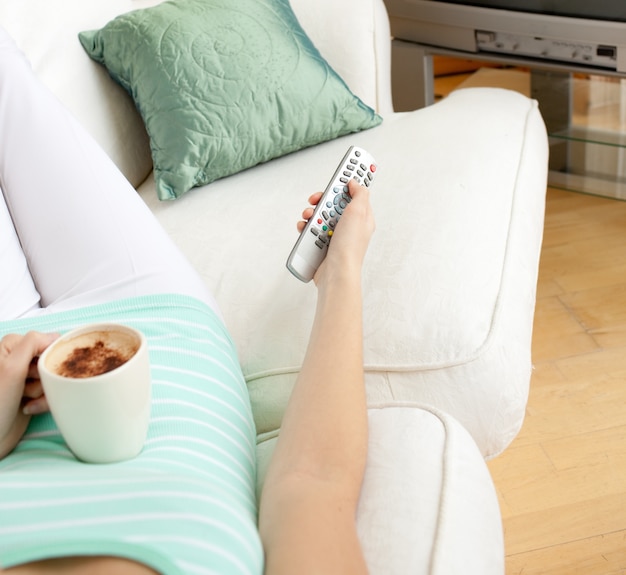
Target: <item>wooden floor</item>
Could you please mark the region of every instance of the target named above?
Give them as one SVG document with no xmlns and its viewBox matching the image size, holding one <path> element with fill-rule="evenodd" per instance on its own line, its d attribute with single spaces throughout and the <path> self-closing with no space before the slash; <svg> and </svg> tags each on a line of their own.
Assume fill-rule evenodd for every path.
<svg viewBox="0 0 626 575">
<path fill-rule="evenodd" d="M 551 189 L 548 192 L 533 341 L 534 371 L 525 421 L 522 431 L 506 452 L 488 464 L 499 495 L 505 532 L 507 575 L 626 575 L 626 203 Z"/>
<path fill-rule="evenodd" d="M 512 446 L 488 464 L 499 496 L 505 533 L 506 575 L 626 575 L 626 202 L 607 199 L 548 188 L 533 339 L 534 370 L 524 426 Z M 436 99 L 444 97 L 470 76 L 462 74 L 435 78 Z"/>
</svg>

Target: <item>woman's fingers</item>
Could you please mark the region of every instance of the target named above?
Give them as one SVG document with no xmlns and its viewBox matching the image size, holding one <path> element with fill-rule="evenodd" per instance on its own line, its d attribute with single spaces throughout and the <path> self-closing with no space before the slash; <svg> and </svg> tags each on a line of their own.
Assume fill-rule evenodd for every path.
<svg viewBox="0 0 626 575">
<path fill-rule="evenodd" d="M 297 226 L 298 232 L 302 232 L 308 221 L 312 216 L 314 212 L 314 207 L 307 207 L 302 213 L 303 221 L 298 221 Z M 323 194 L 322 192 L 316 192 L 309 197 L 308 200 L 311 206 L 316 206 Z"/>
<path fill-rule="evenodd" d="M 24 387 L 24 391 L 23 396 L 29 399 L 36 399 L 42 396 L 44 392 L 40 379 L 34 380 L 27 380 L 27 381 Z"/>
<path fill-rule="evenodd" d="M 310 204 L 314 206 L 317 205 L 323 194 L 323 192 L 316 192 L 310 196 L 308 200 Z"/>
<path fill-rule="evenodd" d="M 45 396 L 41 396 L 41 397 L 24 402 L 22 409 L 23 413 L 27 415 L 36 415 L 48 412 L 49 411 L 49 407 Z"/>
</svg>

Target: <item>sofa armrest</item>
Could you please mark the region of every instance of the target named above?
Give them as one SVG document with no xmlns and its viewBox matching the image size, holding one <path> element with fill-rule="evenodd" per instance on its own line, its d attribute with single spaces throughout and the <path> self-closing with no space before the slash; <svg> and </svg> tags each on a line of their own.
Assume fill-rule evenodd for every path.
<svg viewBox="0 0 626 575">
<path fill-rule="evenodd" d="M 462 425 L 450 415 L 424 405 L 410 402 L 402 404 L 384 404 L 368 409 L 369 435 L 368 460 L 357 515 L 357 527 L 370 575 L 458 575 L 472 573 L 484 575 L 504 575 L 504 536 L 497 493 L 485 462 L 477 446 Z M 257 488 L 259 493 L 277 439 L 275 433 L 259 437 Z"/>
<path fill-rule="evenodd" d="M 389 21 L 383 0 L 319 0 L 315 2 L 308 0 L 291 0 L 292 7 L 304 29 L 324 57 L 357 96 L 383 116 L 392 112 L 391 79 L 391 39 Z"/>
</svg>

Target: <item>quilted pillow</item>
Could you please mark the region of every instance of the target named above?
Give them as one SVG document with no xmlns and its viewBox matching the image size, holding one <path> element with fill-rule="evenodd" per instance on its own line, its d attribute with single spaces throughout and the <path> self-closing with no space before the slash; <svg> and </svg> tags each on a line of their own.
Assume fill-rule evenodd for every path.
<svg viewBox="0 0 626 575">
<path fill-rule="evenodd" d="M 299 24 L 287 0 L 171 0 L 156 6 L 123 14 L 99 30 L 81 32 L 78 37 L 88 54 L 107 68 L 112 77 L 132 95 L 145 123 L 150 139 L 158 199 L 175 199 L 189 190 L 290 152 L 379 124 L 382 119 L 350 91 L 347 86 L 322 57 Z"/>
</svg>

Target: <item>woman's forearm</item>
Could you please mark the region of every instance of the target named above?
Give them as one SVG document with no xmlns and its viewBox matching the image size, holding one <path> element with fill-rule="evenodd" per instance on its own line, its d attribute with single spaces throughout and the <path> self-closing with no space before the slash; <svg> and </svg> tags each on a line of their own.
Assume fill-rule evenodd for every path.
<svg viewBox="0 0 626 575">
<path fill-rule="evenodd" d="M 284 417 L 279 439 L 267 474 L 261 499 L 259 524 L 266 555 L 266 575 L 285 575 L 297 572 L 303 575 L 322 573 L 329 575 L 349 573 L 353 575 L 365 574 L 367 569 L 356 531 L 356 510 L 365 467 L 367 448 L 367 416 L 363 377 L 361 301 L 360 281 L 356 279 L 323 288 L 320 292 L 310 340 L 305 359 Z"/>
<path fill-rule="evenodd" d="M 367 422 L 365 392 L 363 378 L 362 323 L 362 303 L 360 275 L 355 273 L 332 281 L 320 289 L 314 322 L 307 352 L 281 427 L 281 435 L 274 458 L 275 473 L 293 472 L 310 474 L 320 480 L 353 482 L 346 487 L 354 490 L 357 497 L 365 462 L 367 443 Z"/>
</svg>

